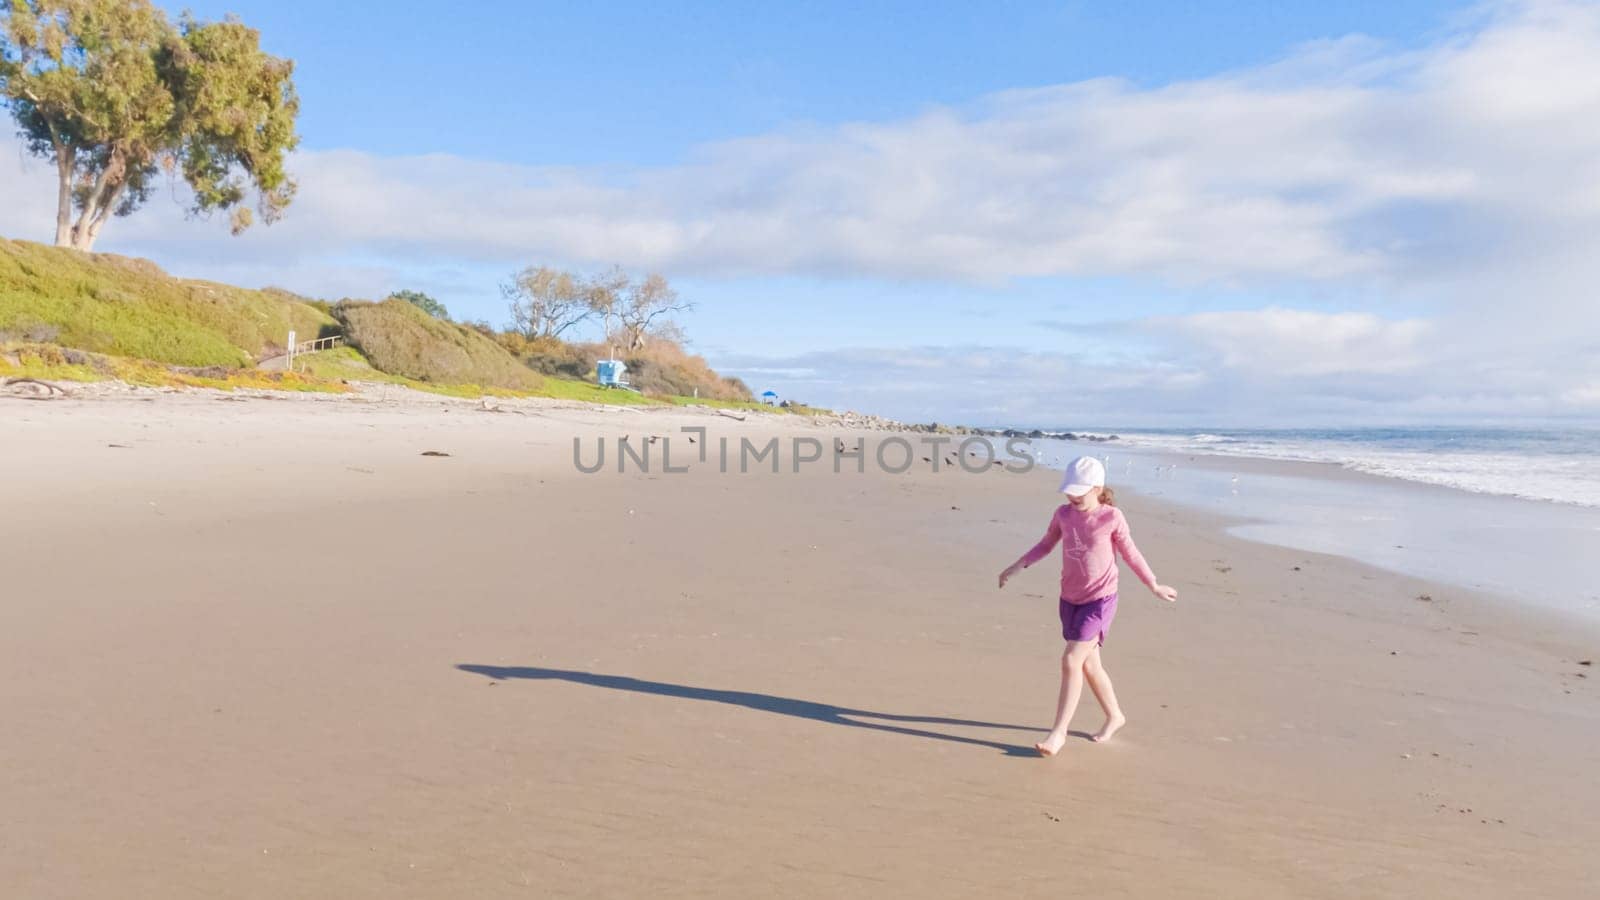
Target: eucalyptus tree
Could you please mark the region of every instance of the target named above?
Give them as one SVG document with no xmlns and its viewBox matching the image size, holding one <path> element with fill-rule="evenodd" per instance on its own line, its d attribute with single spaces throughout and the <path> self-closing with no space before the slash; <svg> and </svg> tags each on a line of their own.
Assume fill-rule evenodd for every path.
<svg viewBox="0 0 1600 900">
<path fill-rule="evenodd" d="M 206 23 L 185 14 L 176 25 L 147 0 L 0 0 L 0 101 L 8 105 L 32 154 L 54 161 L 58 182 L 56 244 L 89 251 L 110 217 L 130 215 L 148 199 L 160 172 L 180 176 L 190 189 L 190 214 L 228 213 L 234 235 L 251 226 L 257 213 L 268 225 L 279 219 L 294 197 L 296 185 L 285 169 L 286 158 L 299 142 L 294 128 L 299 106 L 292 79 L 293 63 L 262 51 L 258 32 L 235 19 Z M 254 210 L 245 202 L 254 194 Z"/>
</svg>

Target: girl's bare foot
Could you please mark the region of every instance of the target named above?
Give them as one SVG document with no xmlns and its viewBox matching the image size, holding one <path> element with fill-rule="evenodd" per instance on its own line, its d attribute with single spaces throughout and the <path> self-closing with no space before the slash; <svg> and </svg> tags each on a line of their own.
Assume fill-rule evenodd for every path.
<svg viewBox="0 0 1600 900">
<path fill-rule="evenodd" d="M 1061 748 L 1064 744 L 1066 739 L 1065 735 L 1056 735 L 1052 733 L 1043 741 L 1035 744 L 1035 749 L 1039 752 L 1041 756 L 1048 757 L 1054 756 Z"/>
<path fill-rule="evenodd" d="M 1123 715 L 1108 719 L 1104 726 L 1096 733 L 1090 739 L 1095 742 L 1104 742 L 1109 741 L 1114 734 L 1122 727 L 1126 724 L 1126 719 Z"/>
</svg>

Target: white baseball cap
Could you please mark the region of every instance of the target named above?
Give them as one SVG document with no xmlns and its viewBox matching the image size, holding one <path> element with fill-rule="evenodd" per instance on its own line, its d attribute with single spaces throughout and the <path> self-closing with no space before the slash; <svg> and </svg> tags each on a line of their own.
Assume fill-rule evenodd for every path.
<svg viewBox="0 0 1600 900">
<path fill-rule="evenodd" d="M 1105 487 L 1105 470 L 1101 461 L 1091 456 L 1079 456 L 1067 468 L 1059 491 L 1071 497 L 1081 496 L 1094 489 Z"/>
</svg>

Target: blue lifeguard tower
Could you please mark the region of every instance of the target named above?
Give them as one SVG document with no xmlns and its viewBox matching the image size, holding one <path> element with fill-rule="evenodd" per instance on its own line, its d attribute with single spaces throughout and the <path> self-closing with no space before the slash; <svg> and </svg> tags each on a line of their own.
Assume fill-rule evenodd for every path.
<svg viewBox="0 0 1600 900">
<path fill-rule="evenodd" d="M 626 367 L 623 361 L 614 359 L 597 361 L 597 382 L 601 387 L 611 388 L 615 387 L 626 388 L 630 387 L 625 377 Z"/>
<path fill-rule="evenodd" d="M 761 396 L 761 403 L 768 405 L 777 405 L 779 401 L 778 399 L 778 395 L 775 391 L 767 390 Z"/>
</svg>

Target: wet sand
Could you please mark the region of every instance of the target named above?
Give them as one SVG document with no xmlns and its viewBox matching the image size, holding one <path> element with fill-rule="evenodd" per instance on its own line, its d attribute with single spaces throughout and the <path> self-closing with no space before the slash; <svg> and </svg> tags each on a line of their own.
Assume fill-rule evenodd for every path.
<svg viewBox="0 0 1600 900">
<path fill-rule="evenodd" d="M 766 420 L 543 407 L 493 413 L 465 405 L 164 397 L 0 404 L 4 586 L 0 599 L 0 897 L 359 897 L 1073 895 L 1223 897 L 1589 897 L 1600 843 L 1600 689 L 1594 632 L 1496 601 L 1323 556 L 1228 538 L 1215 517 L 1129 494 L 1122 501 L 1144 554 L 1183 597 L 1166 606 L 1124 574 L 1124 600 L 1105 655 L 1131 722 L 1109 746 L 1075 739 L 1052 761 L 1031 754 L 1053 706 L 1059 645 L 1052 565 L 1038 565 L 998 592 L 994 575 L 1039 536 L 1055 503 L 1053 474 L 836 474 L 824 463 L 797 473 L 575 473 L 571 439 L 671 433 L 681 424 L 705 425 L 709 436 L 841 433 Z M 1098 711 L 1087 697 L 1074 729 L 1098 728 Z"/>
</svg>

